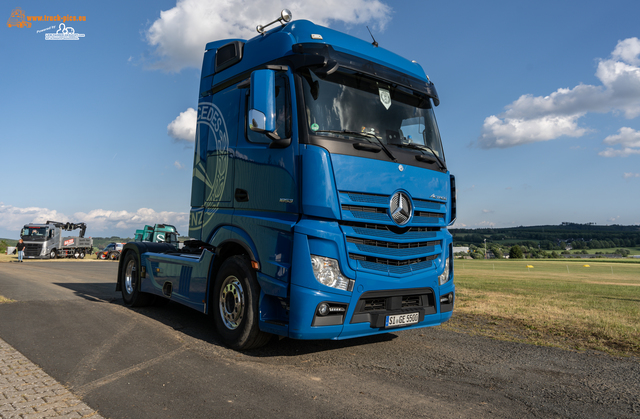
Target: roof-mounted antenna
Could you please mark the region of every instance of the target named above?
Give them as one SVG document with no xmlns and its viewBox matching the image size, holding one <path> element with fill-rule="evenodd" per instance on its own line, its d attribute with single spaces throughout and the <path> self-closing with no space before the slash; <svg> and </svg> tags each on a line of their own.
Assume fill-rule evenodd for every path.
<svg viewBox="0 0 640 419">
<path fill-rule="evenodd" d="M 281 17 L 265 25 L 259 25 L 255 28 L 260 34 L 264 34 L 265 30 L 265 28 L 277 22 L 280 22 L 282 26 L 283 26 L 292 19 L 292 15 L 290 11 L 287 9 L 283 9 L 281 13 Z"/>
<path fill-rule="evenodd" d="M 372 44 L 374 47 L 378 47 L 378 43 L 377 42 L 373 36 L 370 30 L 367 25 L 367 28 L 373 40 Z"/>
</svg>

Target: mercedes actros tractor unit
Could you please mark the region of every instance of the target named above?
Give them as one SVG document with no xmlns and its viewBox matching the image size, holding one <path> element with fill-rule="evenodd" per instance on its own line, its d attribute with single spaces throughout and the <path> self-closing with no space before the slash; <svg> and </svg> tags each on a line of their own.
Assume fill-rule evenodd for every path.
<svg viewBox="0 0 640 419">
<path fill-rule="evenodd" d="M 291 21 L 291 14 L 284 10 L 274 29 L 258 26 L 258 35 L 251 39 L 225 39 L 206 44 L 199 90 L 188 241 L 181 250 L 170 244 L 137 242 L 125 245 L 119 265 L 117 285 L 126 305 L 139 306 L 163 297 L 211 315 L 223 343 L 240 350 L 262 346 L 274 335 L 298 339 L 345 339 L 437 325 L 451 318 L 455 297 L 452 238 L 448 228 L 456 218 L 455 178 L 448 170 L 434 111 L 440 102 L 436 89 L 420 65 L 373 44 L 305 20 Z"/>
</svg>

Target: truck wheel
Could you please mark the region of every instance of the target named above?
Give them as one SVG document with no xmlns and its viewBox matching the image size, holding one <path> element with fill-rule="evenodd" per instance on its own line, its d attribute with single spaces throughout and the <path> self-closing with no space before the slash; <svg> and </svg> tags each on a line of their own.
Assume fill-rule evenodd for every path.
<svg viewBox="0 0 640 419">
<path fill-rule="evenodd" d="M 57 256 L 56 249 L 52 249 L 50 252 L 50 259 L 56 259 Z"/>
<path fill-rule="evenodd" d="M 113 252 L 109 254 L 109 259 L 113 261 L 117 260 L 117 254 L 114 252 Z"/>
<path fill-rule="evenodd" d="M 84 259 L 85 257 L 85 253 L 84 251 L 80 251 L 79 256 L 80 259 Z"/>
<path fill-rule="evenodd" d="M 211 303 L 216 327 L 224 343 L 235 350 L 245 350 L 259 347 L 265 345 L 272 336 L 259 330 L 259 314 L 258 305 L 260 289 L 255 276 L 255 272 L 250 268 L 247 258 L 243 256 L 234 256 L 224 261 L 217 276 L 214 288 L 213 298 Z"/>
<path fill-rule="evenodd" d="M 124 268 L 121 272 L 119 280 L 121 284 L 121 289 L 122 295 L 125 305 L 133 307 L 140 307 L 150 304 L 153 300 L 155 296 L 145 293 L 139 291 L 140 282 L 139 279 L 140 263 L 138 257 L 134 251 L 128 251 L 124 260 Z"/>
<path fill-rule="evenodd" d="M 75 259 L 78 259 L 80 254 L 78 253 L 80 252 L 75 252 L 73 255 Z"/>
</svg>

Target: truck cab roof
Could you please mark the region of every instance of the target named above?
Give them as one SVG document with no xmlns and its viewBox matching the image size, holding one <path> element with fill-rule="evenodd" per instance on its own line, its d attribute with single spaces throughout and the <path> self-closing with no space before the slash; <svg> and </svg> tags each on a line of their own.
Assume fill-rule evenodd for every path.
<svg viewBox="0 0 640 419">
<path fill-rule="evenodd" d="M 214 59 L 213 55 L 205 54 L 202 74 L 203 78 L 207 76 L 215 75 L 214 85 L 239 74 L 248 71 L 261 64 L 267 63 L 286 56 L 294 54 L 294 45 L 301 44 L 308 44 L 329 45 L 336 51 L 368 60 L 416 78 L 425 82 L 429 81 L 420 65 L 383 48 L 375 46 L 370 42 L 318 25 L 306 20 L 295 20 L 283 26 L 272 29 L 249 40 L 237 39 L 228 39 L 211 42 L 206 45 L 206 51 L 214 53 L 219 49 L 218 56 Z"/>
</svg>

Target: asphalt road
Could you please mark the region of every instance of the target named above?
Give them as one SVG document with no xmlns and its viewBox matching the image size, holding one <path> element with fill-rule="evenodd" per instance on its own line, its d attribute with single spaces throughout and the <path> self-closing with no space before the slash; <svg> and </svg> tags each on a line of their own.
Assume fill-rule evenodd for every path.
<svg viewBox="0 0 640 419">
<path fill-rule="evenodd" d="M 492 340 L 434 328 L 391 333 L 383 336 L 345 341 L 315 341 L 275 340 L 267 347 L 242 353 L 227 349 L 218 340 L 209 317 L 173 303 L 164 306 L 132 309 L 123 306 L 120 294 L 114 291 L 117 262 L 99 261 L 92 263 L 56 262 L 0 263 L 0 294 L 17 302 L 0 305 L 0 337 L 67 387 L 106 418 L 305 417 L 373 418 L 408 417 L 461 418 L 640 417 L 640 360 L 636 358 L 616 358 L 593 352 L 579 353 Z"/>
</svg>

